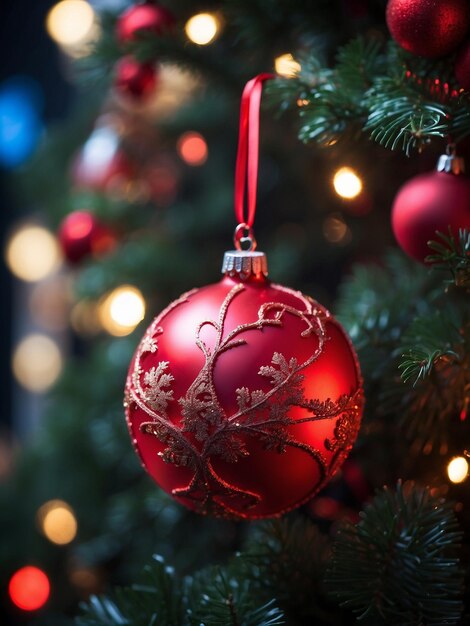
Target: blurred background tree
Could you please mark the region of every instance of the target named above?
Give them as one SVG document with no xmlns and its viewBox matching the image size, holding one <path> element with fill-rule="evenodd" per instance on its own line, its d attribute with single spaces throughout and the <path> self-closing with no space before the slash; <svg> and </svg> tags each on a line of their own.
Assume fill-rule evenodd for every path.
<svg viewBox="0 0 470 626">
<path fill-rule="evenodd" d="M 359 615 L 370 624 L 468 624 L 469 498 L 466 480 L 470 381 L 468 290 L 470 283 L 470 193 L 459 158 L 468 152 L 470 75 L 469 58 L 470 6 L 467 1 L 373 0 L 341 1 L 265 0 L 147 3 L 141 6 L 115 0 L 64 0 L 58 2 L 6 2 L 2 7 L 3 58 L 0 91 L 0 158 L 4 187 L 2 219 L 8 227 L 2 278 L 10 303 L 2 329 L 3 354 L 12 353 L 2 364 L 5 383 L 0 461 L 0 560 L 2 624 L 66 624 L 80 611 L 79 624 L 351 624 Z M 129 441 L 121 403 L 127 368 L 140 337 L 152 318 L 183 291 L 217 281 L 223 251 L 231 247 L 233 228 L 233 183 L 241 92 L 247 79 L 262 71 L 276 71 L 264 95 L 256 233 L 260 248 L 267 252 L 272 280 L 306 292 L 338 315 L 356 346 L 365 382 L 366 410 L 356 447 L 330 484 L 306 505 L 275 522 L 235 522 L 198 516 L 171 500 L 143 471 Z M 396 248 L 393 231 L 406 254 Z"/>
</svg>

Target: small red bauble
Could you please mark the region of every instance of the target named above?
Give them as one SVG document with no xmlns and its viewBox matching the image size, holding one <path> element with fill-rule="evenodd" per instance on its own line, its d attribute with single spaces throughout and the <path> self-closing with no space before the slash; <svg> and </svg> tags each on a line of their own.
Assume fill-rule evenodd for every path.
<svg viewBox="0 0 470 626">
<path fill-rule="evenodd" d="M 279 515 L 307 501 L 331 478 L 347 455 L 357 435 L 361 417 L 363 400 L 360 371 L 355 353 L 343 329 L 327 310 L 310 298 L 288 288 L 270 283 L 259 270 L 251 275 L 247 265 L 259 263 L 262 253 L 227 253 L 235 261 L 220 282 L 186 293 L 164 310 L 150 325 L 135 354 L 129 370 L 125 400 L 127 423 L 136 450 L 145 468 L 160 486 L 182 504 L 198 512 L 228 517 L 253 519 Z"/>
<path fill-rule="evenodd" d="M 136 101 L 141 101 L 153 93 L 157 82 L 157 75 L 155 67 L 153 63 L 140 63 L 131 56 L 126 56 L 118 61 L 115 68 L 115 74 L 114 85 L 117 91 L 122 94 L 131 98 Z"/>
<path fill-rule="evenodd" d="M 456 59 L 455 66 L 455 76 L 461 87 L 466 90 L 470 90 L 470 42 L 466 42 L 462 47 L 459 52 Z"/>
<path fill-rule="evenodd" d="M 388 27 L 393 38 L 402 48 L 416 55 L 431 58 L 441 57 L 455 50 L 464 38 L 470 28 L 470 7 L 467 0 L 389 0 L 387 7 L 386 16 Z"/>
<path fill-rule="evenodd" d="M 470 179 L 461 174 L 457 175 L 443 171 L 434 171 L 429 173 L 416 176 L 401 187 L 394 201 L 392 212 L 392 225 L 395 236 L 400 246 L 408 255 L 421 262 L 433 252 L 427 245 L 428 241 L 437 239 L 436 230 L 446 235 L 450 226 L 454 235 L 458 236 L 459 228 L 470 228 Z"/>
<path fill-rule="evenodd" d="M 156 35 L 160 35 L 171 29 L 175 22 L 173 14 L 166 8 L 157 4 L 148 2 L 143 4 L 132 6 L 122 13 L 118 20 L 116 28 L 117 39 L 122 43 L 126 43 L 134 40 L 138 37 L 139 33 L 151 33 Z"/>
<path fill-rule="evenodd" d="M 116 245 L 116 236 L 110 228 L 100 223 L 93 214 L 88 211 L 83 210 L 73 212 L 66 216 L 59 228 L 58 237 L 65 257 L 71 263 L 77 263 L 90 254 L 98 256 L 114 249 Z"/>
</svg>

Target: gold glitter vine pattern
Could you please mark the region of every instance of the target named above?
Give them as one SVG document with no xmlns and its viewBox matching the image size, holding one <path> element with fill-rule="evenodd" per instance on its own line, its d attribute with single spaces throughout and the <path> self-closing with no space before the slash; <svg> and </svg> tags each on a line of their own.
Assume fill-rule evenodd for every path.
<svg viewBox="0 0 470 626">
<path fill-rule="evenodd" d="M 173 378 L 167 361 L 161 361 L 145 373 L 141 364 L 141 358 L 144 353 L 155 353 L 158 349 L 158 337 L 163 331 L 159 324 L 162 318 L 174 308 L 188 301 L 193 292 L 184 295 L 164 311 L 150 326 L 137 351 L 131 385 L 129 380 L 126 390 L 125 407 L 134 403 L 152 419 L 141 424 L 142 432 L 152 435 L 165 445 L 165 449 L 158 453 L 165 462 L 181 467 L 190 468 L 194 473 L 188 485 L 171 491 L 175 497 L 190 499 L 197 510 L 228 516 L 241 514 L 229 505 L 230 498 L 234 498 L 247 509 L 256 506 L 262 499 L 260 495 L 230 484 L 216 473 L 210 458 L 218 457 L 232 464 L 249 455 L 242 435 L 255 436 L 265 449 L 282 454 L 289 446 L 302 450 L 316 460 L 320 473 L 320 486 L 327 477 L 327 462 L 320 451 L 294 438 L 289 427 L 306 422 L 337 418 L 333 438 L 325 440 L 325 448 L 334 453 L 329 472 L 339 463 L 357 435 L 362 396 L 359 389 L 353 396 L 343 395 L 335 401 L 306 400 L 303 395 L 303 370 L 320 357 L 326 340 L 325 322 L 329 314 L 316 306 L 314 300 L 304 299 L 306 310 L 302 311 L 286 304 L 271 302 L 261 305 L 256 320 L 239 326 L 224 336 L 224 324 L 230 304 L 246 288 L 238 283 L 227 295 L 220 309 L 218 320 L 207 320 L 198 325 L 196 332 L 196 344 L 205 357 L 204 365 L 184 396 L 178 400 L 181 410 L 181 425 L 176 425 L 169 420 L 167 412 L 168 404 L 175 401 L 172 387 Z M 240 335 L 251 330 L 261 330 L 265 327 L 282 327 L 285 315 L 295 316 L 304 323 L 303 337 L 317 336 L 318 346 L 308 359 L 301 363 L 294 358 L 287 360 L 280 352 L 274 352 L 271 363 L 260 368 L 258 375 L 268 379 L 271 386 L 269 391 L 253 390 L 243 387 L 236 390 L 237 410 L 231 415 L 227 415 L 218 398 L 214 383 L 214 369 L 217 360 L 224 352 L 247 343 Z M 201 330 L 208 325 L 216 331 L 216 341 L 212 349 L 201 339 Z M 309 412 L 308 417 L 293 420 L 289 415 L 291 407 L 301 407 Z M 184 434 L 191 433 L 193 442 Z"/>
</svg>

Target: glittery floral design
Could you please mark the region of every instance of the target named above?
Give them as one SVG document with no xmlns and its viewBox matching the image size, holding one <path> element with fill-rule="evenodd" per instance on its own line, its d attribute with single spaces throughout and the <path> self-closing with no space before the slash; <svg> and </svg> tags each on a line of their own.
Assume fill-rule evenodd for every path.
<svg viewBox="0 0 470 626">
<path fill-rule="evenodd" d="M 159 455 L 165 462 L 192 469 L 194 475 L 187 486 L 172 490 L 174 496 L 191 500 L 199 512 L 210 512 L 227 516 L 239 514 L 240 501 L 247 510 L 260 502 L 261 496 L 228 483 L 215 470 L 211 461 L 217 457 L 228 463 L 235 463 L 249 454 L 246 444 L 247 437 L 256 438 L 265 449 L 281 454 L 289 447 L 300 449 L 314 459 L 319 469 L 321 483 L 326 479 L 329 465 L 321 452 L 309 445 L 295 439 L 292 433 L 292 425 L 319 420 L 337 419 L 334 438 L 325 442 L 325 448 L 331 452 L 342 451 L 352 437 L 353 428 L 357 430 L 362 402 L 360 390 L 353 396 L 341 396 L 337 401 L 329 400 L 323 401 L 305 398 L 303 388 L 304 376 L 303 371 L 321 356 L 327 337 L 324 324 L 330 314 L 316 307 L 313 300 L 302 298 L 306 310 L 301 310 L 283 303 L 267 302 L 260 307 L 257 318 L 226 333 L 224 328 L 226 316 L 231 303 L 246 288 L 238 283 L 228 293 L 221 307 L 218 320 L 205 320 L 196 329 L 195 343 L 204 356 L 204 364 L 184 396 L 176 400 L 172 387 L 173 378 L 170 363 L 162 361 L 144 373 L 140 360 L 145 351 L 155 353 L 158 347 L 155 336 L 163 332 L 156 320 L 146 334 L 137 352 L 133 373 L 126 390 L 126 404 L 133 402 L 149 416 L 149 420 L 141 424 L 141 431 L 157 438 L 165 447 Z M 296 316 L 303 324 L 302 337 L 314 335 L 317 339 L 317 347 L 305 361 L 301 362 L 294 358 L 288 360 L 279 352 L 274 352 L 270 363 L 261 367 L 258 372 L 260 379 L 269 382 L 269 391 L 242 387 L 235 390 L 237 411 L 228 415 L 219 401 L 214 383 L 214 370 L 217 359 L 225 352 L 246 344 L 242 334 L 250 330 L 261 330 L 265 327 L 282 327 L 286 315 Z M 178 401 L 182 420 L 176 425 L 167 416 L 168 403 Z M 215 344 L 210 349 L 201 336 L 201 331 L 208 325 L 215 330 Z M 305 409 L 306 417 L 294 419 L 289 415 L 293 406 Z M 237 509 L 230 507 L 230 498 L 236 498 Z M 188 300 L 183 296 L 173 307 Z"/>
</svg>

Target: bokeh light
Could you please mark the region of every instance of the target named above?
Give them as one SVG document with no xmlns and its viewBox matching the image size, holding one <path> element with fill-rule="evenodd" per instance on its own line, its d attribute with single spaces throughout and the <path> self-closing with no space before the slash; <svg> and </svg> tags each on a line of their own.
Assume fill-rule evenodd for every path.
<svg viewBox="0 0 470 626">
<path fill-rule="evenodd" d="M 43 94 L 40 86 L 34 81 L 28 77 L 15 76 L 5 81 L 0 85 L 0 165 L 10 169 L 22 164 L 33 152 L 39 140 L 42 130 L 42 124 L 40 118 L 40 110 L 43 105 Z"/>
<path fill-rule="evenodd" d="M 288 53 L 279 56 L 275 59 L 274 64 L 276 73 L 284 77 L 289 78 L 296 76 L 301 70 L 301 66 L 299 62 L 295 60 L 292 54 Z"/>
<path fill-rule="evenodd" d="M 333 178 L 333 185 L 336 193 L 341 197 L 345 199 L 354 199 L 361 193 L 363 186 L 361 178 L 358 175 L 351 167 L 342 167 L 336 171 Z"/>
<path fill-rule="evenodd" d="M 467 478 L 469 471 L 469 466 L 467 461 L 464 456 L 459 456 L 454 458 L 447 464 L 447 473 L 450 481 L 457 484 L 463 482 Z"/>
<path fill-rule="evenodd" d="M 208 149 L 207 144 L 203 136 L 196 132 L 190 131 L 185 133 L 178 139 L 177 146 L 178 155 L 189 165 L 194 166 L 200 166 L 206 162 L 208 155 Z"/>
<path fill-rule="evenodd" d="M 333 214 L 326 217 L 323 222 L 323 235 L 327 241 L 333 244 L 340 244 L 342 245 L 348 243 L 351 239 L 351 232 L 348 226 L 340 214 Z"/>
<path fill-rule="evenodd" d="M 13 353 L 12 362 L 12 370 L 17 381 L 26 389 L 33 392 L 44 392 L 56 381 L 62 371 L 63 363 L 62 357 L 59 349 L 56 343 L 50 338 L 45 335 L 35 333 L 24 338 L 16 347 Z"/>
<path fill-rule="evenodd" d="M 60 266 L 61 256 L 57 241 L 53 234 L 42 226 L 31 224 L 25 224 L 12 233 L 6 245 L 5 257 L 8 267 L 15 276 L 23 280 L 33 282 L 43 279 L 54 272 Z"/>
<path fill-rule="evenodd" d="M 116 336 L 124 336 L 130 334 L 145 316 L 145 301 L 142 294 L 136 287 L 129 285 L 123 285 L 108 293 L 100 303 L 98 309 L 99 318 L 102 326 L 109 334 Z"/>
<path fill-rule="evenodd" d="M 77 533 L 77 521 L 73 509 L 65 502 L 61 500 L 51 500 L 42 505 L 39 509 L 37 515 L 37 519 L 42 532 L 51 542 L 60 545 L 65 545 L 73 541 Z"/>
<path fill-rule="evenodd" d="M 199 45 L 206 45 L 212 42 L 216 36 L 219 30 L 219 21 L 215 15 L 210 13 L 202 13 L 195 15 L 188 20 L 185 26 L 185 31 L 189 40 Z"/>
<path fill-rule="evenodd" d="M 11 578 L 9 584 L 9 594 L 12 602 L 18 607 L 26 611 L 31 611 L 39 609 L 47 602 L 50 592 L 50 584 L 47 575 L 40 569 L 34 566 L 29 565 L 23 567 L 15 572 Z"/>
<path fill-rule="evenodd" d="M 82 43 L 88 39 L 92 31 L 95 20 L 95 14 L 91 5 L 84 0 L 63 0 L 51 8 L 46 19 L 46 27 L 49 35 L 55 42 L 62 46 L 75 46 Z"/>
</svg>

